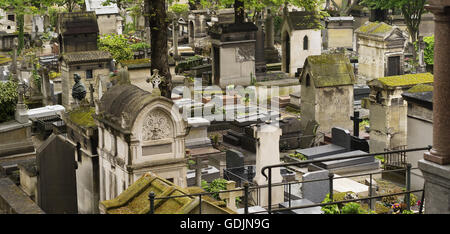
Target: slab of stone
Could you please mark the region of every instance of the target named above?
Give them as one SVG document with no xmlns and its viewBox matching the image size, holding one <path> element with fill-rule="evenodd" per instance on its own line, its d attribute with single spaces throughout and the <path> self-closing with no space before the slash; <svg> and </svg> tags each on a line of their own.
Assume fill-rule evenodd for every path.
<svg viewBox="0 0 450 234">
<path fill-rule="evenodd" d="M 290 210 L 281 212 L 281 213 L 288 214 L 323 214 L 323 212 L 321 210 L 321 206 L 317 206 L 315 207 L 306 208 L 296 209 Z M 291 200 L 291 207 L 302 206 L 315 204 L 315 203 L 307 199 L 301 199 L 299 200 Z M 284 202 L 279 204 L 279 208 L 288 208 L 289 206 L 289 202 Z"/>
<path fill-rule="evenodd" d="M 38 118 L 54 116 L 59 115 L 63 112 L 65 111 L 65 107 L 61 105 L 50 105 L 48 106 L 47 106 L 39 108 L 29 109 L 27 113 L 29 118 Z"/>
<path fill-rule="evenodd" d="M 348 151 L 347 149 L 341 146 L 336 145 L 332 144 L 328 144 L 328 145 L 319 146 L 310 148 L 296 150 L 296 153 L 300 153 L 304 155 L 308 160 L 315 159 L 329 155 L 342 153 Z"/>
<path fill-rule="evenodd" d="M 256 212 L 260 212 L 256 214 L 268 214 L 267 210 L 259 206 L 250 206 L 252 207 L 248 207 L 248 213 L 250 214 Z M 239 208 L 241 209 L 237 209 L 237 213 L 240 214 L 244 214 L 244 208 Z"/>
<path fill-rule="evenodd" d="M 368 173 L 377 172 L 382 169 L 380 169 L 380 164 L 379 162 L 376 158 L 374 162 L 364 163 L 362 163 L 345 167 L 341 167 L 329 169 L 330 172 L 345 175 L 350 175 L 350 173 L 363 173 L 361 172 Z"/>
<path fill-rule="evenodd" d="M 366 152 L 358 150 L 359 151 L 353 151 L 322 157 L 320 158 L 323 159 L 331 159 L 336 158 L 337 160 L 322 162 L 314 163 L 317 165 L 325 169 L 330 169 L 351 166 L 366 163 L 371 163 L 375 161 L 375 160 L 374 156 L 370 156 L 354 158 L 346 159 L 338 159 L 340 158 L 354 155 L 358 155 L 367 154 Z"/>
<path fill-rule="evenodd" d="M 45 214 L 45 212 L 34 202 L 17 186 L 8 178 L 0 178 L 0 213 L 15 214 Z"/>
<path fill-rule="evenodd" d="M 309 172 L 303 175 L 302 178 L 302 185 L 301 189 L 302 193 L 302 197 L 316 203 L 319 203 L 323 201 L 323 200 L 329 192 L 330 188 L 329 187 L 329 180 L 328 180 L 330 171 L 326 170 L 321 170 L 319 171 Z M 323 181 L 309 182 L 306 181 L 319 180 L 321 180 L 319 179 L 324 179 Z"/>
<path fill-rule="evenodd" d="M 350 191 L 355 193 L 359 196 L 367 196 L 369 187 L 366 185 L 357 182 L 353 180 L 348 178 L 344 178 L 337 174 L 334 175 L 333 186 L 333 190 L 336 192 L 346 192 Z"/>
</svg>

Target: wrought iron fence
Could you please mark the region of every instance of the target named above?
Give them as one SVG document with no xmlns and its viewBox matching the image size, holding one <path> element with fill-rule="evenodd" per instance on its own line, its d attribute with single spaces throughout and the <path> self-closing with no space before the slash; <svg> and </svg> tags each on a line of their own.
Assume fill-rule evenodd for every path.
<svg viewBox="0 0 450 234">
<path fill-rule="evenodd" d="M 367 201 L 369 205 L 369 209 L 372 209 L 372 204 L 373 200 L 392 196 L 405 195 L 406 209 L 410 211 L 410 194 L 415 193 L 422 192 L 421 200 L 419 210 L 420 215 L 423 209 L 425 188 L 418 190 L 411 190 L 411 170 L 416 168 L 411 168 L 411 164 L 406 164 L 405 168 L 390 170 L 384 170 L 380 172 L 364 173 L 348 176 L 344 176 L 336 178 L 333 173 L 329 173 L 328 179 L 321 179 L 302 181 L 296 181 L 277 183 L 272 183 L 272 169 L 276 168 L 294 166 L 299 166 L 306 164 L 329 161 L 338 160 L 335 158 L 333 159 L 326 159 L 306 160 L 301 162 L 287 163 L 267 166 L 262 168 L 261 173 L 268 179 L 268 184 L 258 186 L 246 180 L 243 184 L 243 188 L 239 188 L 231 190 L 226 190 L 215 192 L 208 192 L 175 196 L 157 197 L 151 191 L 149 195 L 150 205 L 150 214 L 153 214 L 155 210 L 155 200 L 164 200 L 173 198 L 188 197 L 198 197 L 199 201 L 199 214 L 202 214 L 202 197 L 207 196 L 212 196 L 213 194 L 228 193 L 238 191 L 243 191 L 241 208 L 243 208 L 243 214 L 249 214 L 268 213 L 270 214 L 285 211 L 301 209 L 322 206 L 333 205 L 361 201 Z M 329 181 L 329 199 L 333 201 L 333 181 L 337 179 L 356 177 L 369 176 L 369 192 L 367 197 L 347 200 L 324 203 L 317 203 L 309 205 L 295 206 L 291 206 L 291 186 L 294 184 L 317 182 L 327 180 Z M 372 191 L 372 179 L 373 175 L 388 172 L 394 172 L 397 171 L 406 171 L 405 192 L 392 193 L 373 196 Z M 282 208 L 273 208 L 271 203 L 272 199 L 272 189 L 278 186 L 284 186 L 284 191 L 288 193 L 287 200 L 285 195 L 285 201 L 288 202 L 288 207 Z M 391 151 L 377 153 L 365 154 L 350 156 L 340 157 L 339 160 L 344 159 L 372 156 L 404 152 L 408 152 L 430 150 L 431 146 L 426 147 Z M 262 207 L 267 210 L 264 211 L 249 212 L 249 205 L 260 205 L 261 189 L 267 188 L 268 196 L 268 205 Z M 264 173 L 267 169 L 268 174 Z"/>
</svg>

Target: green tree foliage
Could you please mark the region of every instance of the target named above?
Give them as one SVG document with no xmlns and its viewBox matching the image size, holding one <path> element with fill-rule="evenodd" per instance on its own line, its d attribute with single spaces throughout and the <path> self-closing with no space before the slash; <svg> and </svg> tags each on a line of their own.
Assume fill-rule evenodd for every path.
<svg viewBox="0 0 450 234">
<path fill-rule="evenodd" d="M 132 59 L 134 54 L 132 48 L 131 48 L 127 38 L 123 35 L 110 34 L 99 38 L 98 41 L 98 47 L 100 50 L 107 51 L 111 54 L 113 58 L 117 61 L 129 60 Z"/>
<path fill-rule="evenodd" d="M 433 65 L 434 63 L 434 46 L 435 42 L 434 39 L 434 35 L 429 37 L 424 37 L 424 41 L 426 45 L 425 48 L 424 53 L 424 57 L 425 63 L 430 64 L 428 65 Z"/>
<path fill-rule="evenodd" d="M 17 93 L 17 83 L 13 81 L 9 81 L 7 82 L 0 82 L 0 123 L 8 121 L 14 119 L 15 108 L 17 101 L 18 96 Z"/>
<path fill-rule="evenodd" d="M 202 188 L 206 191 L 214 194 L 211 196 L 218 200 L 220 200 L 219 194 L 218 192 L 222 190 L 226 190 L 226 188 L 227 180 L 220 178 L 214 180 L 210 183 L 205 182 L 207 181 L 202 180 Z"/>
<path fill-rule="evenodd" d="M 419 26 L 421 21 L 421 17 L 424 12 L 424 6 L 427 0 L 362 0 L 361 3 L 367 6 L 372 9 L 401 9 L 402 14 L 404 17 L 405 23 L 407 27 L 409 33 L 413 42 L 417 41 L 419 34 Z"/>
</svg>

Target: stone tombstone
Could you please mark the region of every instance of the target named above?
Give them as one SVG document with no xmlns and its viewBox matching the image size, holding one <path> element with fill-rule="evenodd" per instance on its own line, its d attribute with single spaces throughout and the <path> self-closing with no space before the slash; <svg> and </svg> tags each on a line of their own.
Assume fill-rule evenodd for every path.
<svg viewBox="0 0 450 234">
<path fill-rule="evenodd" d="M 280 138 L 282 131 L 279 127 L 274 124 L 262 124 L 258 126 L 254 126 L 254 136 L 260 142 L 257 144 L 256 155 L 256 161 L 255 170 L 256 174 L 254 180 L 258 186 L 269 184 L 268 183 L 267 179 L 262 175 L 261 171 L 263 167 L 270 165 L 280 164 L 280 157 L 279 144 Z M 276 205 L 284 201 L 284 192 L 282 186 L 272 187 L 272 197 L 271 204 Z M 271 176 L 272 174 L 271 182 L 272 184 L 281 183 L 283 179 L 280 172 L 280 168 L 272 168 Z M 269 202 L 267 187 L 260 190 L 260 206 L 268 206 Z M 266 171 L 266 175 L 269 173 Z"/>
<path fill-rule="evenodd" d="M 77 193 L 75 169 L 75 149 L 71 144 L 66 142 L 64 138 L 59 135 L 52 134 L 37 150 L 36 160 L 38 176 L 37 179 L 37 198 L 38 196 L 37 204 L 47 213 L 57 214 L 74 213 L 78 213 L 77 202 Z"/>
<path fill-rule="evenodd" d="M 236 150 L 232 149 L 230 149 L 226 151 L 226 168 L 229 173 L 225 173 L 224 175 L 227 179 L 232 180 L 238 182 L 238 185 L 242 184 L 241 183 L 241 178 L 239 178 L 244 176 L 245 167 L 244 169 L 244 155 L 240 152 Z"/>
<path fill-rule="evenodd" d="M 303 183 L 301 189 L 302 193 L 302 197 L 311 201 L 315 203 L 321 203 L 326 196 L 329 192 L 329 182 L 328 178 L 329 172 L 328 170 L 318 170 L 320 171 L 309 172 L 303 175 L 303 179 L 302 181 L 307 183 Z M 319 180 L 321 179 L 325 179 L 327 180 L 312 182 L 306 182 L 308 181 L 315 180 Z"/>
<path fill-rule="evenodd" d="M 244 23 L 222 24 L 215 24 L 210 30 L 211 41 L 212 67 L 213 84 L 224 88 L 230 84 L 246 86 L 251 85 L 251 79 L 255 74 L 255 60 L 256 32 L 258 29 L 253 23 L 249 22 Z"/>
<path fill-rule="evenodd" d="M 351 149 L 352 137 L 349 131 L 345 129 L 337 127 L 333 127 L 331 131 L 332 137 L 332 144 L 334 144 L 343 147 L 348 150 L 350 150 Z"/>
</svg>

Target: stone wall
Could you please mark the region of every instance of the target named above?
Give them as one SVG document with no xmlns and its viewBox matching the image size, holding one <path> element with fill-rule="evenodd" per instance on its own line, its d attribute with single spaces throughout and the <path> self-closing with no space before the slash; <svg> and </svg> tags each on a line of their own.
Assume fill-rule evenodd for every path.
<svg viewBox="0 0 450 234">
<path fill-rule="evenodd" d="M 41 208 L 35 203 L 18 187 L 8 178 L 0 178 L 0 214 L 44 214 Z"/>
</svg>

